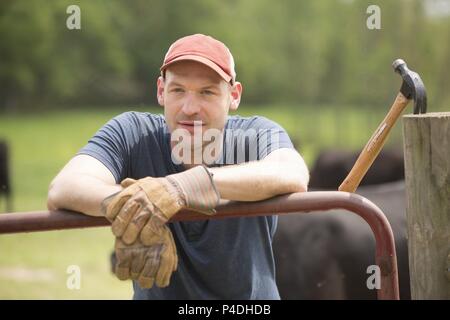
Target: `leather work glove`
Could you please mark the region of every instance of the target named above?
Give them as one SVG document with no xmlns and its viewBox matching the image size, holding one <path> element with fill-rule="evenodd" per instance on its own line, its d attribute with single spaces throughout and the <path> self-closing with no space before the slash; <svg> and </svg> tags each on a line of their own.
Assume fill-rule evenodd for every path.
<svg viewBox="0 0 450 320">
<path fill-rule="evenodd" d="M 156 241 L 150 246 L 144 246 L 140 241 L 136 241 L 133 245 L 126 245 L 120 238 L 116 238 L 115 248 L 117 263 L 116 261 L 115 274 L 121 280 L 127 280 L 129 279 L 136 280 L 141 288 L 150 288 L 155 284 L 159 287 L 165 287 L 169 285 L 170 279 L 172 274 L 177 268 L 178 260 L 174 240 L 168 226 L 163 226 L 162 233 L 159 237 L 158 241 Z"/>
<path fill-rule="evenodd" d="M 214 209 L 219 202 L 220 197 L 213 182 L 212 175 L 205 166 L 197 166 L 181 173 L 173 174 L 163 178 L 148 177 L 137 180 L 127 178 L 120 183 L 125 189 L 114 196 L 106 206 L 106 218 L 112 222 L 112 231 L 115 236 L 121 238 L 124 243 L 133 244 L 140 234 L 140 241 L 145 245 L 151 245 L 158 239 L 158 235 L 162 233 L 161 229 L 173 215 L 184 208 L 210 215 L 217 213 Z"/>
</svg>

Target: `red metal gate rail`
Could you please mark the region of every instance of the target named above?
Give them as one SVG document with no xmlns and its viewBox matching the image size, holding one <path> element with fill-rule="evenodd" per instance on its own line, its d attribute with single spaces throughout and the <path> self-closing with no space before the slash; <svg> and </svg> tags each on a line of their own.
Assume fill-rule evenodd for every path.
<svg viewBox="0 0 450 320">
<path fill-rule="evenodd" d="M 292 213 L 302 213 L 335 209 L 344 209 L 355 213 L 362 217 L 370 226 L 375 237 L 376 243 L 376 249 L 375 258 L 381 274 L 381 286 L 377 291 L 378 299 L 399 299 L 397 261 L 393 233 L 387 218 L 377 206 L 367 199 L 356 194 L 334 191 L 320 191 L 316 192 L 295 193 L 257 202 L 243 202 L 223 201 L 217 209 L 217 215 L 209 216 L 193 212 L 183 211 L 174 216 L 171 221 L 187 221 L 247 216 L 257 216 Z M 93 217 L 78 213 L 62 210 L 56 211 L 43 211 L 0 214 L 0 234 L 26 232 L 106 226 L 110 224 L 104 217 Z"/>
</svg>

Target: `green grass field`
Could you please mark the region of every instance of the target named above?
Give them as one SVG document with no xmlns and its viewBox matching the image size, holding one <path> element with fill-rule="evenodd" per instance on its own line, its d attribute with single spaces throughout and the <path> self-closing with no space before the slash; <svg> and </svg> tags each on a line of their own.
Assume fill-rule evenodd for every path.
<svg viewBox="0 0 450 320">
<path fill-rule="evenodd" d="M 113 243 L 113 238 L 108 228 L 94 228 L 90 229 L 7 235 L 0 236 L 0 299 L 130 299 L 132 295 L 131 283 L 118 281 L 109 271 L 109 256 Z M 11 148 L 11 156 L 14 212 L 46 210 L 47 189 L 51 180 L 63 166 L 88 140 L 104 123 L 114 116 L 128 109 L 115 109 L 99 110 L 66 110 L 35 114 L 0 115 L 0 139 L 7 139 Z M 383 117 L 382 111 L 377 113 L 368 113 L 367 109 L 347 108 L 290 108 L 278 107 L 252 108 L 241 107 L 238 113 L 245 116 L 257 114 L 263 115 L 280 123 L 298 143 L 300 152 L 310 166 L 318 150 L 327 146 L 361 149 Z M 81 271 L 81 287 L 78 291 L 68 289 L 66 283 L 68 279 L 67 268 L 71 265 L 78 265 Z M 129 108 L 128 110 L 147 111 L 162 113 L 162 108 Z M 393 133 L 393 141 L 398 140 L 400 133 L 400 122 Z M 0 213 L 3 209 L 4 202 L 0 202 Z"/>
</svg>

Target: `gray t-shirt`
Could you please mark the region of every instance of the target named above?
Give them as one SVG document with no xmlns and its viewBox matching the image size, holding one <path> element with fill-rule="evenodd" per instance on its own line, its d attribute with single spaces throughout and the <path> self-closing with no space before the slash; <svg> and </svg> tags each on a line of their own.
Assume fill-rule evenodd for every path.
<svg viewBox="0 0 450 320">
<path fill-rule="evenodd" d="M 175 222 L 169 224 L 175 240 L 179 259 L 178 270 L 172 274 L 170 285 L 165 288 L 142 289 L 134 282 L 134 299 L 280 299 L 275 280 L 275 268 L 271 242 L 276 229 L 277 216 L 264 216 L 262 217 L 236 218 L 190 222 Z M 183 171 L 184 167 L 173 162 L 171 156 L 170 137 L 164 116 L 137 112 L 125 112 L 111 120 L 96 133 L 78 153 L 90 155 L 104 164 L 112 173 L 118 183 L 127 177 L 138 179 L 148 176 L 161 177 Z M 256 116 L 247 118 L 236 116 L 229 116 L 224 131 L 224 142 L 222 154 L 212 166 L 220 166 L 262 159 L 272 151 L 281 148 L 294 148 L 285 130 L 277 124 L 263 117 Z"/>
</svg>

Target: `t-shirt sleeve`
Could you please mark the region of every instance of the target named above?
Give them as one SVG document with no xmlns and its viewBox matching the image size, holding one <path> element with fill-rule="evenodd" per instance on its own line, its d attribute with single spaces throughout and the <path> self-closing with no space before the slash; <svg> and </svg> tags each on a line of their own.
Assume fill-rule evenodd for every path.
<svg viewBox="0 0 450 320">
<path fill-rule="evenodd" d="M 275 122 L 264 117 L 259 116 L 254 118 L 252 125 L 252 129 L 256 130 L 257 147 L 258 159 L 262 159 L 272 152 L 278 149 L 284 148 L 288 148 L 295 149 L 288 134 L 285 129 Z"/>
<path fill-rule="evenodd" d="M 117 184 L 118 183 L 128 176 L 128 171 L 131 147 L 135 141 L 133 141 L 134 134 L 130 131 L 135 127 L 129 123 L 133 121 L 131 112 L 127 112 L 113 118 L 97 131 L 84 147 L 80 149 L 77 155 L 83 154 L 92 156 L 104 164 L 111 172 L 115 178 Z"/>
</svg>

